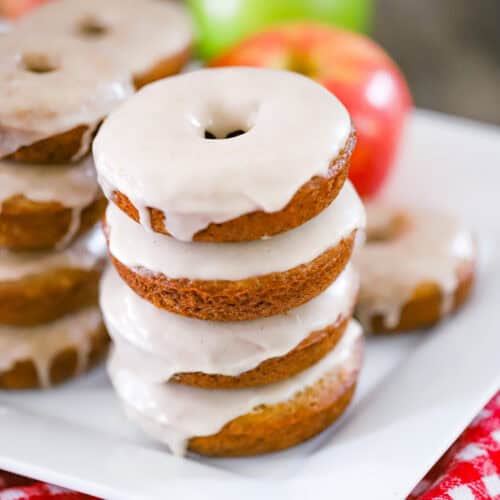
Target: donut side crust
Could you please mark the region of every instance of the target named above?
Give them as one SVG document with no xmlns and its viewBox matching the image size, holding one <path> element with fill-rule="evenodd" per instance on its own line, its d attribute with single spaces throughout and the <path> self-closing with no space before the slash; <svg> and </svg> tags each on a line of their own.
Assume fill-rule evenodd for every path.
<svg viewBox="0 0 500 500">
<path fill-rule="evenodd" d="M 31 326 L 55 320 L 67 314 L 97 303 L 99 278 L 101 273 L 100 269 L 90 269 L 61 268 L 33 275 L 27 276 L 15 281 L 0 282 L 0 324 L 15 326 Z"/>
<path fill-rule="evenodd" d="M 68 208 L 57 202 L 35 202 L 28 200 L 23 196 L 16 196 L 4 202 L 0 214 L 0 247 L 5 247 L 14 250 L 33 250 L 54 248 L 68 232 L 73 216 L 72 209 Z M 83 234 L 93 227 L 103 217 L 107 203 L 104 197 L 100 196 L 88 206 L 84 208 L 80 214 L 80 225 L 75 238 Z"/>
<path fill-rule="evenodd" d="M 354 395 L 362 358 L 362 339 L 359 339 L 354 356 L 355 360 L 350 367 L 333 371 L 289 400 L 272 406 L 263 406 L 226 424 L 218 433 L 208 436 L 190 438 L 188 446 L 189 450 L 202 455 L 225 457 L 248 456 L 279 451 L 290 447 L 309 439 L 322 431 L 335 421 L 345 410 Z"/>
<path fill-rule="evenodd" d="M 285 355 L 268 359 L 263 362 L 253 369 L 236 376 L 231 376 L 216 374 L 206 374 L 201 372 L 185 373 L 180 373 L 173 376 L 170 382 L 193 386 L 208 389 L 239 389 L 263 385 L 277 382 L 293 376 L 315 364 L 333 349 L 341 338 L 350 319 L 350 315 L 341 319 L 338 323 L 312 333 L 297 346 Z"/>
<path fill-rule="evenodd" d="M 133 79 L 134 85 L 137 90 L 148 84 L 175 74 L 179 73 L 181 70 L 190 59 L 192 52 L 192 47 L 190 46 L 171 56 L 164 58 L 145 71 L 134 75 Z"/>
<path fill-rule="evenodd" d="M 210 281 L 183 279 L 172 279 L 162 274 L 154 274 L 150 272 L 128 268 L 111 254 L 111 259 L 119 274 L 132 290 L 155 306 L 177 314 L 204 320 L 221 321 L 244 321 L 280 314 L 306 303 L 326 289 L 341 273 L 350 259 L 354 245 L 355 231 L 335 246 L 328 249 L 312 261 L 283 272 L 277 272 L 234 281 L 224 280 L 214 280 Z"/>
<path fill-rule="evenodd" d="M 348 176 L 350 159 L 356 143 L 356 135 L 354 130 L 349 136 L 345 146 L 331 162 L 328 176 L 324 177 L 315 176 L 311 179 L 298 190 L 288 204 L 280 211 L 269 213 L 262 211 L 256 211 L 219 224 L 212 223 L 206 228 L 196 233 L 193 237 L 193 241 L 214 242 L 236 242 L 256 240 L 290 230 L 303 224 L 320 213 L 332 203 L 339 193 Z M 124 212 L 135 221 L 139 223 L 139 211 L 126 194 L 119 191 L 114 191 L 111 196 L 111 200 Z M 153 207 L 148 207 L 152 229 L 156 232 L 170 236 L 165 225 L 166 220 L 163 212 Z"/>
<path fill-rule="evenodd" d="M 86 151 L 81 151 L 83 141 L 89 130 L 89 126 L 85 125 L 80 125 L 69 130 L 46 138 L 29 145 L 23 146 L 6 158 L 9 160 L 26 163 L 47 164 L 65 164 L 70 162 L 74 159 L 76 155 L 82 155 L 89 152 L 92 139 L 97 131 L 97 127 L 93 133 L 93 137 L 89 140 L 89 149 Z"/>
<path fill-rule="evenodd" d="M 402 306 L 399 322 L 394 328 L 388 328 L 384 323 L 383 315 L 376 315 L 371 318 L 371 333 L 376 335 L 389 334 L 395 334 L 431 327 L 443 319 L 442 306 L 444 298 L 438 283 L 429 282 L 419 284 L 414 291 L 411 298 Z M 475 277 L 474 263 L 466 263 L 457 272 L 458 284 L 456 289 L 453 294 L 453 304 L 449 313 L 455 312 L 463 306 L 469 297 L 473 288 Z"/>
<path fill-rule="evenodd" d="M 42 387 L 36 368 L 36 363 L 32 358 L 19 361 L 11 368 L 0 373 L 0 388 L 12 390 L 37 389 Z M 50 366 L 50 380 L 51 386 L 59 385 L 77 376 L 78 360 L 78 355 L 75 348 L 69 348 L 60 351 L 53 359 Z M 91 348 L 84 371 L 88 371 L 104 359 L 108 349 L 109 343 L 109 339 L 103 323 L 92 334 L 92 344 Z"/>
</svg>

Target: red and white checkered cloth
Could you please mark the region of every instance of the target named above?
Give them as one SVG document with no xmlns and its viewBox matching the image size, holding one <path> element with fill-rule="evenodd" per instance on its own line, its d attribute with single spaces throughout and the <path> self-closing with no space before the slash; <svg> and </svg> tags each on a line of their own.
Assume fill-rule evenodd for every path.
<svg viewBox="0 0 500 500">
<path fill-rule="evenodd" d="M 454 444 L 431 470 L 415 489 L 407 500 L 500 500 L 500 391 L 480 413 Z M 5 472 L 0 472 L 0 500 L 98 500 L 93 497 L 44 483 L 38 482 Z"/>
</svg>

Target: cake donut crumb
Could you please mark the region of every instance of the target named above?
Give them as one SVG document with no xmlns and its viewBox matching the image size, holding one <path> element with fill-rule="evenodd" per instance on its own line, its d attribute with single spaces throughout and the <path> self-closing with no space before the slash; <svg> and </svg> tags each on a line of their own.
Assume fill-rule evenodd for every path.
<svg viewBox="0 0 500 500">
<path fill-rule="evenodd" d="M 299 226 L 319 214 L 337 197 L 348 175 L 349 163 L 355 143 L 355 135 L 348 112 L 340 102 L 322 86 L 303 76 L 291 72 L 250 68 L 223 68 L 194 71 L 153 83 L 137 93 L 107 119 L 99 131 L 92 146 L 101 185 L 106 196 L 129 216 L 147 228 L 183 241 L 222 242 L 252 241 L 282 233 Z M 157 112 L 167 108 L 169 113 Z"/>
<path fill-rule="evenodd" d="M 355 263 L 360 272 L 361 280 L 360 294 L 356 310 L 356 315 L 367 331 L 377 334 L 402 332 L 431 326 L 463 305 L 469 296 L 474 282 L 476 262 L 476 245 L 472 234 L 460 221 L 453 217 L 433 210 L 393 208 L 379 204 L 367 206 L 368 223 L 366 244 L 355 256 Z"/>
<path fill-rule="evenodd" d="M 128 366 L 147 380 L 154 382 L 172 382 L 210 389 L 237 389 L 273 383 L 290 377 L 308 368 L 328 354 L 340 340 L 350 319 L 357 295 L 359 280 L 357 273 L 349 266 L 328 289 L 307 303 L 285 314 L 251 321 L 237 322 L 214 322 L 187 318 L 159 309 L 140 297 L 122 281 L 116 271 L 111 267 L 106 270 L 100 287 L 100 303 L 106 325 L 115 345 L 115 349 Z"/>
<path fill-rule="evenodd" d="M 51 321 L 76 310 L 96 304 L 99 280 L 106 256 L 104 239 L 99 228 L 95 228 L 92 232 L 83 236 L 68 248 L 58 251 L 24 252 L 13 252 L 0 248 L 0 325 L 29 326 Z"/>
<path fill-rule="evenodd" d="M 5 97 L 0 104 L 0 157 L 26 163 L 60 164 L 79 160 L 89 152 L 91 140 L 103 119 L 119 104 L 132 94 L 133 88 L 130 74 L 116 65 L 112 58 L 94 48 L 81 46 L 64 37 L 49 36 L 45 37 L 39 36 L 34 32 L 22 33 L 16 29 L 1 38 L 0 53 L 2 64 L 0 68 L 0 94 Z"/>
<path fill-rule="evenodd" d="M 106 204 L 98 186 L 92 157 L 89 157 L 75 164 L 55 165 L 31 164 L 20 165 L 14 161 L 0 160 L 0 246 L 14 250 L 35 250 L 65 247 L 78 236 L 86 232 L 102 217 Z"/>
<path fill-rule="evenodd" d="M 104 357 L 109 342 L 98 307 L 90 307 L 68 315 L 53 322 L 31 327 L 0 327 L 0 389 L 24 389 L 47 388 L 62 383 L 91 368 Z"/>
<path fill-rule="evenodd" d="M 183 454 L 188 450 L 199 454 L 213 456 L 246 456 L 278 451 L 297 444 L 321 432 L 343 413 L 353 396 L 362 361 L 363 341 L 361 329 L 358 324 L 352 321 L 334 350 L 313 366 L 295 376 L 277 383 L 259 387 L 236 390 L 208 390 L 174 384 L 150 384 L 127 368 L 115 351 L 111 357 L 108 368 L 113 384 L 130 418 L 138 423 L 146 433 L 168 446 L 174 454 Z"/>
<path fill-rule="evenodd" d="M 107 210 L 105 227 L 111 259 L 121 277 L 138 294 L 158 307 L 179 314 L 199 319 L 219 321 L 243 321 L 279 314 L 305 303 L 326 289 L 340 274 L 351 257 L 356 231 L 364 227 L 364 208 L 352 186 L 348 182 L 332 205 L 304 225 L 269 239 L 243 243 L 184 243 L 160 234 L 145 231 L 111 203 Z"/>
</svg>

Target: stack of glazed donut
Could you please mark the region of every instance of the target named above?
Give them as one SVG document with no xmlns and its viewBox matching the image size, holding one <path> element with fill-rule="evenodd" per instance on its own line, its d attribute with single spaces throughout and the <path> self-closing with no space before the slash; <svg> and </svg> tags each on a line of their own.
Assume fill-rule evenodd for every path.
<svg viewBox="0 0 500 500">
<path fill-rule="evenodd" d="M 359 325 L 351 318 L 358 290 L 358 277 L 350 263 L 357 233 L 365 228 L 364 207 L 346 176 L 356 138 L 347 111 L 336 98 L 315 82 L 295 73 L 247 68 L 202 70 L 166 79 L 145 87 L 109 116 L 97 134 L 93 149 L 99 180 L 109 202 L 104 225 L 113 266 L 106 271 L 101 286 L 100 301 L 106 325 L 115 344 L 108 366 L 113 385 L 129 417 L 153 437 L 179 455 L 189 450 L 203 455 L 232 456 L 260 454 L 290 447 L 319 433 L 341 415 L 353 396 L 362 360 L 363 336 Z"/>
<path fill-rule="evenodd" d="M 65 380 L 83 371 L 103 357 L 109 342 L 98 307 L 97 290 L 106 255 L 106 246 L 101 229 L 95 226 L 104 213 L 106 201 L 98 185 L 90 146 L 97 129 L 108 114 L 135 91 L 135 87 L 177 71 L 187 58 L 191 39 L 191 30 L 187 17 L 178 5 L 147 0 L 85 1 L 65 0 L 52 2 L 24 18 L 0 39 L 0 212 L 0 387 L 11 389 L 47 387 Z"/>
</svg>

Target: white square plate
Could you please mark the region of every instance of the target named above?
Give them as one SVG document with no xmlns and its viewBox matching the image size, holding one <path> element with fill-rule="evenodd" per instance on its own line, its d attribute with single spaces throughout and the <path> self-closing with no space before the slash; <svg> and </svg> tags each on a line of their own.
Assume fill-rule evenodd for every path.
<svg viewBox="0 0 500 500">
<path fill-rule="evenodd" d="M 0 467 L 106 498 L 129 499 L 168 498 L 174 500 L 208 498 L 247 500 L 255 498 L 292 499 L 403 499 L 500 386 L 500 258 L 497 253 L 500 241 L 500 131 L 495 128 L 419 110 L 411 121 L 397 170 L 384 196 L 409 203 L 432 206 L 459 214 L 476 231 L 482 252 L 478 282 L 473 298 L 460 313 L 430 333 L 369 340 L 364 368 L 355 401 L 341 421 L 318 437 L 293 450 L 253 459 L 210 460 L 191 457 L 187 459 L 175 458 L 147 439 L 124 419 L 103 370 L 61 388 L 47 392 L 0 393 Z"/>
</svg>

